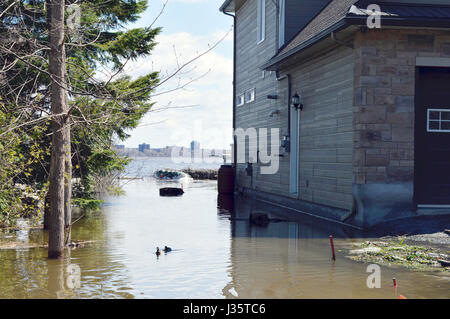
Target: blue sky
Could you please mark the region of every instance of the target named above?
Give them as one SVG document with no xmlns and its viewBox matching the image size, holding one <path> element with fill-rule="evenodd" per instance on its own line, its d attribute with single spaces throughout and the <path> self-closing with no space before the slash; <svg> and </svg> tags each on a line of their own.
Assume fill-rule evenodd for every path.
<svg viewBox="0 0 450 319">
<path fill-rule="evenodd" d="M 163 13 L 154 25 L 162 27 L 163 31 L 157 38 L 158 44 L 151 56 L 129 63 L 126 68 L 126 72 L 134 76 L 142 75 L 155 70 L 160 71 L 162 79 L 173 73 L 181 65 L 202 53 L 226 35 L 226 37 L 215 49 L 188 66 L 157 90 L 156 95 L 153 99 L 156 103 L 154 111 L 145 116 L 138 128 L 128 133 L 132 136 L 123 143 L 128 147 L 134 147 L 143 142 L 149 143 L 153 147 L 162 147 L 168 145 L 188 146 L 191 140 L 199 140 L 202 147 L 213 148 L 229 147 L 231 142 L 232 110 L 232 18 L 218 11 L 224 0 L 169 0 Z M 161 10 L 165 0 L 149 0 L 149 8 L 142 17 L 133 27 L 149 26 Z M 192 80 L 195 80 L 184 88 L 167 93 L 163 93 L 182 86 Z"/>
</svg>

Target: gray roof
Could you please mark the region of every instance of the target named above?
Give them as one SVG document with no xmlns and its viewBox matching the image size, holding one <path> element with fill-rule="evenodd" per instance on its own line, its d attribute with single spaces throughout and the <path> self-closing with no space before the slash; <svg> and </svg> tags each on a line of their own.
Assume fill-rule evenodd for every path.
<svg viewBox="0 0 450 319">
<path fill-rule="evenodd" d="M 281 50 L 279 54 L 283 54 L 293 49 L 299 45 L 313 37 L 317 34 L 324 30 L 325 30 L 344 18 L 347 14 L 351 6 L 359 0 L 333 0 L 300 32 Z"/>
<path fill-rule="evenodd" d="M 411 22 L 421 21 L 423 26 L 440 23 L 440 27 L 450 28 L 450 5 L 407 4 L 403 3 L 383 3 L 382 1 L 372 0 L 368 1 L 364 0 L 332 0 L 329 4 L 298 33 L 288 44 L 281 48 L 277 55 L 276 55 L 262 67 L 267 68 L 297 53 L 323 38 L 323 36 L 343 27 L 348 24 L 356 24 L 365 25 L 367 18 L 372 12 L 366 10 L 368 4 L 378 3 L 382 11 L 376 14 L 382 15 L 382 21 L 394 22 L 394 25 L 407 25 L 412 26 Z"/>
<path fill-rule="evenodd" d="M 220 11 L 225 12 L 227 7 L 229 6 L 232 1 L 233 0 L 225 0 L 225 2 L 223 3 L 219 9 Z"/>
</svg>

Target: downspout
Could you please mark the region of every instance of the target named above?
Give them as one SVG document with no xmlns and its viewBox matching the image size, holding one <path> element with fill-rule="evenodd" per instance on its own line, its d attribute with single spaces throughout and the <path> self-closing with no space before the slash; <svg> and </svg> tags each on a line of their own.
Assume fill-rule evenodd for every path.
<svg viewBox="0 0 450 319">
<path fill-rule="evenodd" d="M 236 16 L 225 11 L 222 11 L 222 13 L 233 18 L 233 37 L 234 35 L 233 42 L 233 108 L 232 115 L 233 137 L 233 157 L 234 175 L 234 179 L 236 182 L 237 168 L 237 139 L 234 133 L 236 129 L 236 54 Z"/>
<path fill-rule="evenodd" d="M 294 147 L 292 144 L 291 127 L 291 117 L 292 119 L 291 111 L 292 105 L 291 107 L 292 85 L 292 78 L 290 74 L 287 74 L 281 77 L 279 75 L 279 71 L 276 71 L 276 78 L 278 82 L 282 80 L 287 79 L 288 85 L 288 99 L 287 103 L 288 113 L 287 137 L 287 141 L 288 149 L 285 148 L 285 152 L 290 152 L 290 161 L 295 160 L 297 168 L 296 169 L 297 173 L 296 180 L 297 180 L 295 193 L 292 194 L 298 194 L 299 180 L 300 164 L 299 160 L 300 154 L 300 148 L 295 144 L 296 149 L 298 147 L 297 151 L 295 153 L 297 158 L 293 159 L 292 156 L 292 147 Z M 300 130 L 300 119 L 298 125 L 298 130 Z M 295 140 L 299 143 L 298 139 Z M 298 132 L 294 133 L 298 135 Z M 292 170 L 291 172 L 290 174 L 292 174 Z M 289 167 L 292 168 L 292 166 Z M 291 193 L 291 188 L 290 191 Z"/>
<path fill-rule="evenodd" d="M 287 128 L 287 132 L 286 136 L 288 137 L 289 144 L 289 148 L 288 152 L 290 152 L 291 148 L 290 141 L 291 135 L 290 137 L 291 131 L 291 100 L 292 90 L 291 77 L 290 73 L 280 77 L 279 75 L 279 71 L 276 71 L 276 79 L 277 81 L 281 81 L 285 79 L 287 79 L 288 85 L 288 92 L 287 105 L 288 113 Z"/>
</svg>

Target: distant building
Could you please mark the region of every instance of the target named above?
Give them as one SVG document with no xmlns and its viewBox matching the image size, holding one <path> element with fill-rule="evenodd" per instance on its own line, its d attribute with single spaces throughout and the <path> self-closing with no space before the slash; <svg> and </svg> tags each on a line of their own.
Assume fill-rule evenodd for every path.
<svg viewBox="0 0 450 319">
<path fill-rule="evenodd" d="M 139 144 L 138 146 L 139 152 L 145 152 L 146 150 L 150 150 L 150 144 L 142 143 L 144 144 Z"/>
<path fill-rule="evenodd" d="M 200 143 L 197 141 L 192 141 L 190 144 L 191 157 L 201 157 Z"/>
<path fill-rule="evenodd" d="M 125 149 L 125 145 L 116 145 L 114 146 L 116 150 L 124 150 Z"/>
<path fill-rule="evenodd" d="M 190 144 L 191 151 L 193 154 L 196 150 L 200 150 L 200 143 L 197 141 L 192 141 Z"/>
</svg>

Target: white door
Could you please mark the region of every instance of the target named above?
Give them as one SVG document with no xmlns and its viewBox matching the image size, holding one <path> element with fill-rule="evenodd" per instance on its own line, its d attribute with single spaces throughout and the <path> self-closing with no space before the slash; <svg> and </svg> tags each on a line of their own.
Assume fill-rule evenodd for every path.
<svg viewBox="0 0 450 319">
<path fill-rule="evenodd" d="M 298 164 L 299 156 L 299 111 L 295 108 L 291 107 L 291 123 L 290 142 L 290 146 L 291 150 L 290 155 L 290 193 L 294 195 L 298 195 L 298 176 L 299 176 L 298 172 L 299 162 Z"/>
</svg>

